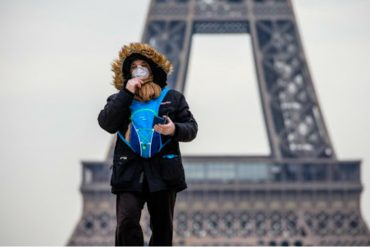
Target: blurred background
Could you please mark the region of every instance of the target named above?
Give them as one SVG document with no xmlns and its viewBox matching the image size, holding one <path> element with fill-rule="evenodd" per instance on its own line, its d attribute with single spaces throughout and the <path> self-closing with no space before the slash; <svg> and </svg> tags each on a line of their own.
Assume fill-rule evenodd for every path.
<svg viewBox="0 0 370 247">
<path fill-rule="evenodd" d="M 90 1 L 2 0 L 0 4 L 0 117 L 0 162 L 1 166 L 0 179 L 0 245 L 65 245 L 82 213 L 82 197 L 79 191 L 81 180 L 81 160 L 104 160 L 113 136 L 102 130 L 97 123 L 98 114 L 105 104 L 107 97 L 116 91 L 111 84 L 112 75 L 109 67 L 122 45 L 135 41 L 140 41 L 150 0 L 122 1 Z M 370 64 L 370 0 L 294 0 L 293 4 L 309 67 L 326 125 L 339 160 L 362 159 L 362 180 L 364 189 L 361 200 L 362 211 L 365 221 L 370 223 L 370 128 L 370 96 L 370 74 L 368 68 Z M 193 143 L 181 144 L 183 154 L 201 155 L 214 154 L 231 154 L 266 155 L 270 152 L 261 109 L 250 41 L 247 35 L 194 35 L 185 93 L 191 109 L 199 124 L 199 136 Z M 225 91 L 232 93 L 221 110 L 239 99 L 246 105 L 245 112 L 235 128 L 243 130 L 224 137 L 235 144 L 222 148 L 212 144 L 212 134 L 224 127 L 211 124 L 217 117 L 218 112 L 203 114 Z M 234 142 L 239 134 L 247 137 L 244 144 Z M 228 123 L 232 123 L 235 112 L 230 114 Z M 212 95 L 204 94 L 212 87 Z"/>
</svg>

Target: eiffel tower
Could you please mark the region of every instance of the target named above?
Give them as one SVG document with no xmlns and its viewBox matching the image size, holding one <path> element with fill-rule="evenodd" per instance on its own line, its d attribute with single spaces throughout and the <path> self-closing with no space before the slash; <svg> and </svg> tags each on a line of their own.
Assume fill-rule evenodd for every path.
<svg viewBox="0 0 370 247">
<path fill-rule="evenodd" d="M 168 79 L 169 86 L 180 91 L 184 90 L 193 34 L 211 34 L 248 33 L 251 38 L 254 58 L 264 117 L 267 129 L 271 154 L 267 156 L 185 156 L 184 165 L 189 188 L 178 194 L 175 209 L 173 245 L 296 245 L 370 245 L 370 236 L 368 228 L 361 215 L 360 198 L 363 187 L 360 180 L 360 160 L 338 161 L 327 131 L 317 99 L 302 45 L 291 0 L 152 0 L 150 6 L 142 39 L 164 53 L 173 62 L 174 70 Z M 83 214 L 67 244 L 72 245 L 113 245 L 115 226 L 115 196 L 110 193 L 109 181 L 111 172 L 108 167 L 112 162 L 115 137 L 104 162 L 82 161 L 83 175 L 81 189 L 83 197 Z M 147 244 L 150 235 L 149 218 L 145 205 L 141 221 Z"/>
</svg>

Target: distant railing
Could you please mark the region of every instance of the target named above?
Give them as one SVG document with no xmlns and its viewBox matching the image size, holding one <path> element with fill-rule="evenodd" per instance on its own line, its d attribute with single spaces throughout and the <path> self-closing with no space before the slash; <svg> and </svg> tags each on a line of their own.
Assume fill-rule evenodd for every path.
<svg viewBox="0 0 370 247">
<path fill-rule="evenodd" d="M 83 186 L 95 184 L 104 184 L 109 185 L 109 180 L 111 176 L 112 170 L 110 166 L 103 162 L 82 162 L 82 184 Z"/>
<path fill-rule="evenodd" d="M 211 159 L 196 160 L 187 158 L 184 164 L 187 181 L 220 181 L 218 180 L 229 181 L 227 180 L 255 183 L 273 183 L 286 182 L 290 183 L 301 182 L 331 182 L 335 183 L 346 182 L 360 183 L 360 161 L 345 161 L 321 160 L 304 161 L 296 160 L 279 162 L 266 160 L 247 160 L 229 158 L 229 161 L 223 157 L 221 161 L 210 158 Z"/>
<path fill-rule="evenodd" d="M 255 160 L 235 158 L 209 158 L 195 159 L 184 157 L 183 162 L 187 181 L 192 182 L 203 182 L 236 181 L 243 183 L 252 183 L 256 184 L 267 183 L 295 183 L 299 182 L 304 183 L 316 182 L 333 183 L 349 182 L 354 183 L 360 183 L 360 161 L 333 161 L 333 160 L 318 162 L 317 160 L 310 162 L 304 161 L 279 162 L 268 160 Z M 83 185 L 103 184 L 108 185 L 112 172 L 111 166 L 103 162 L 82 162 L 83 168 Z"/>
</svg>

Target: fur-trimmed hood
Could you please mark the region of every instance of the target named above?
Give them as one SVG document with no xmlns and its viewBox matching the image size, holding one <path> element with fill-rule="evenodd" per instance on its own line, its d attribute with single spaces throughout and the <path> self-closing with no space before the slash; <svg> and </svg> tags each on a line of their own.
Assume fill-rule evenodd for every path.
<svg viewBox="0 0 370 247">
<path fill-rule="evenodd" d="M 173 66 L 171 62 L 162 54 L 148 44 L 144 43 L 131 43 L 128 45 L 124 45 L 119 52 L 119 57 L 113 61 L 112 66 L 112 71 L 114 72 L 113 79 L 113 85 L 120 91 L 126 84 L 127 80 L 131 79 L 130 67 L 131 63 L 136 59 L 141 59 L 146 60 L 149 64 L 151 68 L 153 75 L 153 81 L 162 87 L 167 85 L 167 74 L 170 74 L 173 70 Z"/>
</svg>

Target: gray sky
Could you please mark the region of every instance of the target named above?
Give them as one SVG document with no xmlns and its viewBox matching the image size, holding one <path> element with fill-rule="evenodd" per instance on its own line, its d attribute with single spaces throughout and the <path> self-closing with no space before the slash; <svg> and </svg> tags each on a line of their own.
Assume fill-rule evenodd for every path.
<svg viewBox="0 0 370 247">
<path fill-rule="evenodd" d="M 64 245 L 82 214 L 82 199 L 79 189 L 81 181 L 81 160 L 104 160 L 112 137 L 99 127 L 96 119 L 108 96 L 116 91 L 111 85 L 110 64 L 123 44 L 140 40 L 149 4 L 148 0 L 124 1 L 87 1 L 5 0 L 0 2 L 0 72 L 0 113 L 2 117 L 0 125 L 0 162 L 1 166 L 0 187 L 1 208 L 0 213 L 0 245 Z M 295 0 L 294 6 L 311 74 L 330 136 L 339 159 L 362 159 L 362 180 L 365 187 L 361 202 L 363 215 L 370 223 L 370 151 L 370 113 L 368 107 L 370 103 L 370 44 L 370 0 Z M 192 111 L 199 122 L 200 130 L 198 138 L 190 144 L 182 144 L 183 154 L 218 154 L 222 152 L 230 154 L 268 154 L 269 149 L 260 108 L 249 39 L 248 35 L 217 36 L 211 35 L 195 35 L 193 42 L 186 95 Z M 226 119 L 225 123 L 237 124 L 229 136 L 222 136 L 225 140 L 235 143 L 227 148 L 213 145 L 212 136 L 219 126 L 211 126 L 211 121 L 217 117 L 217 112 L 203 113 L 213 105 L 210 99 L 201 94 L 209 85 L 214 88 L 214 97 L 224 95 L 228 97 L 223 108 L 239 103 L 247 114 L 236 123 Z M 237 138 L 240 134 L 245 138 L 241 146 Z M 230 112 L 230 119 L 240 112 Z M 232 59 L 238 59 L 239 64 L 232 64 Z M 223 60 L 216 59 L 216 50 Z M 247 92 L 242 95 L 235 92 Z"/>
</svg>

